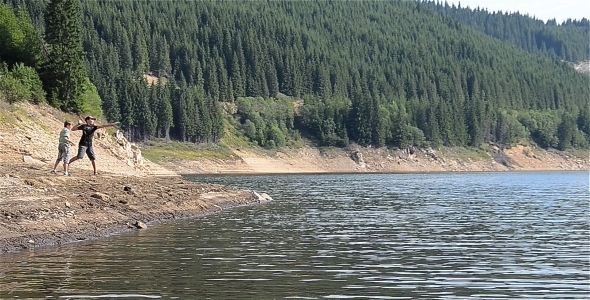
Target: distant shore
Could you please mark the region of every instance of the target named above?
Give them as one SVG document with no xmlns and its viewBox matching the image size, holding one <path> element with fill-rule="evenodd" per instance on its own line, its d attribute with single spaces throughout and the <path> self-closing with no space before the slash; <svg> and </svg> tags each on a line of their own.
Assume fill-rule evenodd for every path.
<svg viewBox="0 0 590 300">
<path fill-rule="evenodd" d="M 163 157 L 157 164 L 179 174 L 298 174 L 321 173 L 391 173 L 497 171 L 535 171 L 568 170 L 590 170 L 590 156 L 583 156 L 588 153 L 581 150 L 577 152 L 569 151 L 546 150 L 531 146 L 518 145 L 509 149 L 491 149 L 487 151 L 478 151 L 459 148 L 446 148 L 439 150 L 428 149 L 394 150 L 383 148 L 372 148 L 354 147 L 350 149 L 305 147 L 293 149 L 286 148 L 274 151 L 263 151 L 255 149 L 233 149 L 234 157 L 224 159 L 214 158 L 203 158 L 193 159 L 178 157 Z"/>
</svg>

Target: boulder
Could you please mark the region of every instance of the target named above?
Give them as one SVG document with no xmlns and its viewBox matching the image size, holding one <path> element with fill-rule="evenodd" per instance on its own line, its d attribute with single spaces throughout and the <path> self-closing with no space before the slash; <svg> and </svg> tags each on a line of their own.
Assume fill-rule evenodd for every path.
<svg viewBox="0 0 590 300">
<path fill-rule="evenodd" d="M 252 191 L 253 195 L 255 195 L 261 203 L 262 202 L 271 201 L 273 200 L 268 194 L 264 193 L 259 193 L 255 191 Z"/>
<path fill-rule="evenodd" d="M 356 151 L 351 154 L 351 157 L 355 163 L 360 164 L 364 163 L 363 157 L 361 152 L 360 151 Z"/>
</svg>

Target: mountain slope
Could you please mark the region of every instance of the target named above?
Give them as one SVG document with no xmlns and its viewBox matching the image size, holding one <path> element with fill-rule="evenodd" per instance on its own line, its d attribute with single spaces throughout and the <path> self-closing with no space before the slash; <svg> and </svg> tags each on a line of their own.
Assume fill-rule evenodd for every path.
<svg viewBox="0 0 590 300">
<path fill-rule="evenodd" d="M 590 59 L 590 52 L 588 48 L 588 40 L 590 36 L 590 23 L 589 19 L 575 20 L 569 19 L 561 24 L 557 24 L 554 20 L 544 22 L 519 13 L 510 13 L 488 12 L 487 10 L 473 7 L 470 8 L 432 2 L 427 3 L 434 9 L 484 33 L 492 37 L 505 41 L 531 53 L 556 57 L 571 62 L 578 62 Z"/>
<path fill-rule="evenodd" d="M 170 135 L 172 139 L 197 142 L 219 140 L 222 120 L 217 101 L 232 102 L 243 96 L 275 97 L 280 92 L 305 99 L 301 125 L 311 132 L 315 132 L 323 144 L 347 144 L 350 140 L 365 145 L 404 147 L 410 145 L 439 145 L 475 146 L 489 142 L 510 146 L 519 140 L 533 138 L 544 147 L 583 147 L 588 144 L 590 133 L 584 123 L 586 116 L 582 115 L 587 98 L 587 78 L 559 60 L 526 52 L 513 45 L 495 39 L 435 10 L 428 4 L 413 1 L 291 2 L 284 1 L 252 2 L 84 1 L 82 5 L 85 31 L 84 44 L 90 76 L 102 99 L 105 114 L 109 120 L 120 120 L 127 136 L 135 141 Z M 288 119 L 257 123 L 255 118 L 251 121 L 261 140 L 276 145 L 275 137 L 297 129 Z M 152 88 L 137 79 L 148 73 L 169 78 L 169 85 Z M 32 13 L 38 13 L 44 2 L 26 2 Z"/>
</svg>

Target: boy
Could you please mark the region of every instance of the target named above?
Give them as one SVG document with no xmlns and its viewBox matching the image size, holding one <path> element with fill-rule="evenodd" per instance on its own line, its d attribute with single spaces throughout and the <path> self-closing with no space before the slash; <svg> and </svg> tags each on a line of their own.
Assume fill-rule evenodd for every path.
<svg viewBox="0 0 590 300">
<path fill-rule="evenodd" d="M 75 161 L 79 159 L 83 159 L 85 154 L 87 154 L 92 164 L 95 176 L 98 174 L 95 162 L 96 157 L 94 151 L 92 141 L 93 143 L 93 139 L 94 133 L 97 129 L 116 126 L 119 122 L 102 125 L 98 126 L 94 124 L 95 118 L 91 116 L 87 116 L 85 119 L 85 124 L 79 121 L 77 126 L 72 129 L 73 131 L 78 130 L 82 130 L 82 135 L 81 139 L 79 143 L 77 156 L 72 158 L 69 162 L 70 164 Z"/>
<path fill-rule="evenodd" d="M 68 121 L 64 121 L 64 128 L 60 131 L 58 150 L 58 157 L 51 172 L 52 174 L 56 174 L 56 169 L 59 163 L 62 161 L 64 170 L 64 176 L 69 176 L 68 167 L 70 157 L 70 145 L 72 146 L 76 145 L 70 140 L 70 134 L 72 127 L 72 123 Z"/>
</svg>

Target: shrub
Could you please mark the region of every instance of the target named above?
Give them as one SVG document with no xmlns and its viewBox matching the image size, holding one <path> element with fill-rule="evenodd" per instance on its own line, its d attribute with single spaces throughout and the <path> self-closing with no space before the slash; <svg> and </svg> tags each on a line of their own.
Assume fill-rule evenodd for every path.
<svg viewBox="0 0 590 300">
<path fill-rule="evenodd" d="M 14 65 L 11 73 L 14 78 L 19 80 L 23 85 L 27 87 L 30 93 L 27 97 L 30 101 L 36 104 L 40 103 L 45 102 L 45 93 L 43 89 L 42 83 L 38 74 L 34 69 L 25 65 L 21 63 L 18 63 Z"/>
<path fill-rule="evenodd" d="M 23 102 L 29 99 L 31 92 L 29 88 L 25 85 L 18 79 L 14 78 L 11 74 L 6 74 L 4 75 L 0 75 L 0 96 L 6 100 L 9 103 Z"/>
<path fill-rule="evenodd" d="M 101 119 L 103 113 L 101 106 L 102 102 L 100 97 L 97 91 L 97 89 L 87 77 L 84 83 L 84 92 L 81 96 L 82 100 L 81 109 L 80 107 L 81 112 L 89 114 Z"/>
</svg>

